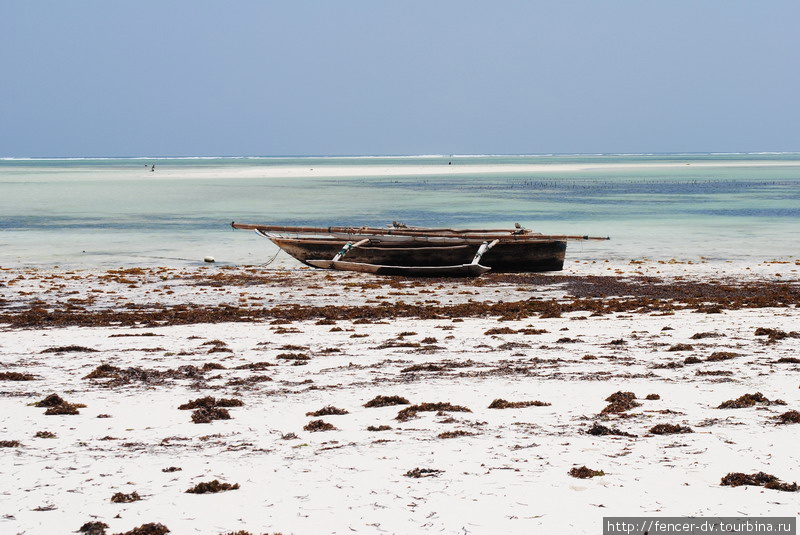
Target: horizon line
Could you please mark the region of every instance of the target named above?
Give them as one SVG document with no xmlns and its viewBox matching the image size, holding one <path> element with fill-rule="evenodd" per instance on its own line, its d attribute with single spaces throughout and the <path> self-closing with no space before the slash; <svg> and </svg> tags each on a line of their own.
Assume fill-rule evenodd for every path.
<svg viewBox="0 0 800 535">
<path fill-rule="evenodd" d="M 474 158 L 503 157 L 514 158 L 537 157 L 626 156 L 730 156 L 753 155 L 759 156 L 800 154 L 800 151 L 760 151 L 726 152 L 715 151 L 711 152 L 644 152 L 640 153 L 632 152 L 620 152 L 534 153 L 522 154 L 518 153 L 464 154 L 370 154 L 332 155 L 315 154 L 297 155 L 186 155 L 154 156 L 141 155 L 137 156 L 0 156 L 0 161 L 71 161 L 94 160 L 204 160 L 227 159 L 362 159 L 421 158 Z"/>
</svg>

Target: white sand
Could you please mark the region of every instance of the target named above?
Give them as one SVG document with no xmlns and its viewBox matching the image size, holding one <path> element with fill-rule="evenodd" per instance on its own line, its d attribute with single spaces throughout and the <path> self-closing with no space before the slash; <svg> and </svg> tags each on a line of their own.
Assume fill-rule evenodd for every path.
<svg viewBox="0 0 800 535">
<path fill-rule="evenodd" d="M 108 327 L 36 329 L 0 328 L 0 370 L 39 374 L 37 381 L 0 382 L 0 440 L 20 440 L 22 448 L 1 448 L 0 533 L 65 534 L 94 519 L 110 524 L 109 533 L 123 532 L 146 522 L 164 522 L 175 534 L 219 534 L 241 529 L 288 533 L 598 533 L 602 516 L 798 515 L 797 494 L 752 487 L 722 487 L 719 480 L 729 472 L 769 472 L 788 482 L 800 480 L 797 425 L 775 426 L 774 415 L 800 407 L 799 365 L 774 363 L 781 356 L 800 356 L 800 337 L 767 344 L 753 333 L 758 326 L 797 331 L 799 311 L 795 308 L 736 310 L 713 315 L 679 311 L 673 315 L 620 314 L 577 320 L 588 315 L 576 312 L 560 318 L 499 322 L 494 318 L 459 321 L 403 319 L 364 325 L 346 321 L 321 326 L 312 321 L 270 326 L 269 322 L 210 324 L 133 329 Z M 273 272 L 296 281 L 272 286 L 195 286 L 177 271 L 135 279 L 133 285 L 85 274 L 29 272 L 14 282 L 19 272 L 1 271 L 3 297 L 14 304 L 34 298 L 47 302 L 96 294 L 95 308 L 132 303 L 242 303 L 369 303 L 384 298 L 412 303 L 490 301 L 559 296 L 559 288 L 540 289 L 510 285 L 379 288 L 364 290 L 357 285 L 370 279 L 350 274 Z M 196 389 L 188 379 L 157 386 L 134 384 L 112 388 L 81 378 L 102 363 L 162 370 L 215 361 L 229 368 L 206 373 L 210 388 Z M 568 273 L 628 274 L 713 275 L 718 266 L 655 263 L 624 266 L 570 265 Z M 413 403 L 445 401 L 470 408 L 473 412 L 427 413 L 403 423 L 393 419 L 401 407 L 363 408 L 375 395 L 401 395 Z M 229 409 L 233 419 L 198 425 L 177 405 L 205 395 L 242 398 L 246 406 Z M 605 397 L 618 390 L 634 391 L 642 405 L 630 417 L 599 420 Z M 44 416 L 44 409 L 26 406 L 52 392 L 88 406 L 75 416 Z M 728 410 L 714 408 L 720 402 L 759 391 L 788 405 Z M 328 405 L 346 409 L 350 414 L 321 417 L 339 429 L 325 432 L 305 432 L 306 413 Z M 796 264 L 761 264 L 724 275 L 796 278 Z M 703 359 L 715 351 L 732 351 L 742 356 L 720 362 L 705 362 L 676 369 L 656 369 L 651 365 L 696 356 Z M 239 490 L 200 496 L 183 492 L 193 484 L 214 479 L 242 485 Z M 552 406 L 499 410 L 486 408 L 494 398 L 547 401 Z M 597 420 L 640 437 L 594 437 L 581 433 Z M 647 429 L 660 422 L 692 426 L 693 434 L 648 436 Z M 469 364 L 439 373 L 400 371 L 411 365 L 449 361 Z M 549 331 L 538 335 L 484 335 L 492 327 L 524 328 L 530 326 Z M 569 469 L 582 465 L 606 471 L 606 476 L 583 480 L 568 476 Z M 274 380 L 245 387 L 224 386 L 228 380 L 266 374 Z M 288 351 L 310 354 L 308 366 L 293 366 L 275 356 Z M 137 491 L 145 499 L 131 504 L 111 504 L 112 493 Z M 438 477 L 414 479 L 403 475 L 415 467 L 444 470 Z M 55 355 L 42 350 L 74 344 L 99 350 Z M 279 364 L 263 371 L 233 370 L 234 366 L 262 361 Z M 417 347 L 379 347 L 386 342 L 420 342 L 428 336 L 437 340 Z M 213 338 L 225 342 L 232 352 L 207 353 Z M 439 440 L 438 433 L 460 429 L 475 435 Z M 698 369 L 732 372 L 731 376 L 697 376 Z M 676 343 L 692 343 L 691 351 L 666 351 Z M 717 332 L 721 337 L 692 340 L 697 332 Z M 40 430 L 55 432 L 57 439 L 32 438 Z M 152 337 L 110 337 L 110 334 L 155 333 Z M 366 432 L 369 426 L 390 425 L 390 431 Z M 657 402 L 642 400 L 650 392 L 662 396 Z M 281 435 L 292 431 L 300 438 L 282 441 Z M 182 472 L 162 473 L 169 466 L 181 466 Z M 52 504 L 54 511 L 33 511 Z"/>
<path fill-rule="evenodd" d="M 800 166 L 800 161 L 753 161 L 706 162 L 622 163 L 516 164 L 483 164 L 447 165 L 447 163 L 418 165 L 411 164 L 395 165 L 333 165 L 313 166 L 283 165 L 228 167 L 206 167 L 186 168 L 165 166 L 157 169 L 155 173 L 140 170 L 134 171 L 143 178 L 161 179 L 166 178 L 196 179 L 211 178 L 350 178 L 373 177 L 482 175 L 501 172 L 506 173 L 529 173 L 533 174 L 590 171 L 595 170 L 613 171 L 684 168 L 688 166 L 706 168 L 794 167 Z"/>
</svg>

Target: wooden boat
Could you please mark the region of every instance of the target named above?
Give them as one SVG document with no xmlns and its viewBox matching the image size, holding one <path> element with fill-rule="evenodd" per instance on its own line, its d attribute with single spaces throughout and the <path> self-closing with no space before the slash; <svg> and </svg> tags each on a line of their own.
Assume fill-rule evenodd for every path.
<svg viewBox="0 0 800 535">
<path fill-rule="evenodd" d="M 270 240 L 281 249 L 304 264 L 314 267 L 392 275 L 419 276 L 476 276 L 490 270 L 497 272 L 537 272 L 562 270 L 567 241 L 606 239 L 596 237 L 564 235 L 542 235 L 518 226 L 514 229 L 434 229 L 394 225 L 387 228 L 359 227 L 294 227 L 234 223 L 233 228 L 253 230 L 259 235 Z"/>
</svg>

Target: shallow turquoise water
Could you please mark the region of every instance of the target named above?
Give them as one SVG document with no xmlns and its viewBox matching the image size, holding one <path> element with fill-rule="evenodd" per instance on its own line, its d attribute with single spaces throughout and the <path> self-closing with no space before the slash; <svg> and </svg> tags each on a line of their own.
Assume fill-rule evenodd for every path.
<svg viewBox="0 0 800 535">
<path fill-rule="evenodd" d="M 231 231 L 231 220 L 294 225 L 383 225 L 394 220 L 425 226 L 511 226 L 515 222 L 545 233 L 611 235 L 611 242 L 570 243 L 569 258 L 623 260 L 643 257 L 745 261 L 800 256 L 800 154 L 721 155 L 431 156 L 416 157 L 0 160 L 0 266 L 104 267 L 138 265 L 183 265 L 200 263 L 206 254 L 232 264 L 265 262 L 274 251 L 269 243 L 245 231 Z M 241 171 L 291 165 L 327 170 L 341 166 L 393 166 L 410 171 L 392 178 L 236 178 Z M 502 169 L 490 174 L 475 173 L 458 176 L 413 175 L 410 165 L 448 165 L 448 161 L 462 169 L 485 164 L 587 164 L 581 171 L 544 170 L 522 173 Z M 168 178 L 169 171 L 215 172 L 207 178 Z M 684 165 L 666 168 L 609 167 L 613 164 L 646 164 L 679 163 Z M 749 167 L 729 167 L 740 162 L 763 164 Z M 776 161 L 791 165 L 769 166 Z M 700 168 L 697 163 L 718 165 Z M 145 167 L 156 164 L 155 173 Z"/>
</svg>

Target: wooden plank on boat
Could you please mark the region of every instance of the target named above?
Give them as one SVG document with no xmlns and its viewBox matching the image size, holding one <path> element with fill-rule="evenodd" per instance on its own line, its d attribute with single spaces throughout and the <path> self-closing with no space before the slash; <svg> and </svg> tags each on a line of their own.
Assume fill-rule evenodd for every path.
<svg viewBox="0 0 800 535">
<path fill-rule="evenodd" d="M 297 234 L 321 234 L 346 236 L 350 239 L 378 236 L 385 240 L 391 237 L 411 237 L 418 239 L 440 238 L 458 240 L 476 239 L 483 240 L 519 241 L 532 240 L 540 241 L 595 240 L 608 240 L 608 237 L 598 237 L 574 235 L 546 235 L 535 233 L 515 233 L 517 230 L 485 229 L 487 230 L 461 232 L 449 230 L 443 231 L 432 229 L 427 231 L 389 228 L 385 229 L 365 227 L 300 227 L 244 224 L 232 222 L 230 226 L 234 228 L 260 231 L 261 233 L 278 232 Z"/>
<path fill-rule="evenodd" d="M 236 229 L 253 230 L 259 230 L 267 232 L 280 232 L 310 234 L 324 234 L 337 233 L 356 234 L 360 233 L 373 234 L 393 234 L 397 235 L 418 234 L 430 234 L 453 235 L 480 233 L 493 233 L 507 235 L 511 234 L 524 235 L 534 235 L 538 234 L 526 229 L 460 229 L 417 227 L 343 227 L 339 226 L 317 227 L 269 225 L 238 223 L 232 221 L 231 226 Z"/>
<path fill-rule="evenodd" d="M 392 266 L 328 260 L 310 260 L 306 262 L 316 267 L 383 275 L 415 276 L 422 277 L 473 277 L 478 276 L 492 269 L 478 264 L 465 264 L 449 266 Z"/>
</svg>

